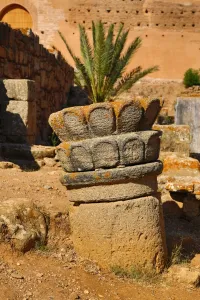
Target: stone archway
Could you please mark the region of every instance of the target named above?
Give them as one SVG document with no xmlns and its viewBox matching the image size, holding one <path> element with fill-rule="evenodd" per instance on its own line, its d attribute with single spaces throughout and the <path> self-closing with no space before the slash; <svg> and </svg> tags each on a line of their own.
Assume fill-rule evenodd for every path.
<svg viewBox="0 0 200 300">
<path fill-rule="evenodd" d="M 37 32 L 38 26 L 38 9 L 36 4 L 36 7 L 32 0 L 1 0 L 0 3 L 0 23 L 2 20 L 2 18 L 8 8 L 9 9 L 13 7 L 13 6 L 17 6 L 22 8 L 25 10 L 24 15 L 26 11 L 27 12 L 28 12 L 32 19 L 32 30 L 35 32 Z"/>
<path fill-rule="evenodd" d="M 0 21 L 3 22 L 8 23 L 12 28 L 17 29 L 24 29 L 31 28 L 32 30 L 33 25 L 33 21 L 31 15 L 23 6 L 16 4 L 11 4 L 3 9 L 0 15 Z"/>
</svg>

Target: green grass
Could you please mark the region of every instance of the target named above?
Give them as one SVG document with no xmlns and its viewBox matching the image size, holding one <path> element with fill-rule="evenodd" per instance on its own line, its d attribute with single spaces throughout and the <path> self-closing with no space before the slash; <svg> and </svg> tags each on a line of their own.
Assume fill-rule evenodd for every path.
<svg viewBox="0 0 200 300">
<path fill-rule="evenodd" d="M 35 246 L 35 250 L 43 252 L 50 252 L 50 248 L 46 245 L 40 242 L 36 242 Z"/>
<path fill-rule="evenodd" d="M 169 258 L 167 267 L 169 268 L 171 266 L 177 264 L 186 264 L 190 262 L 190 258 L 189 255 L 184 255 L 183 252 L 183 247 L 181 242 L 178 246 L 177 244 L 173 249 Z"/>
<path fill-rule="evenodd" d="M 119 266 L 113 266 L 112 265 L 111 270 L 116 276 L 123 278 L 127 278 L 132 279 L 138 281 L 151 283 L 155 283 L 159 281 L 161 277 L 159 273 L 158 275 L 155 271 L 150 271 L 144 268 L 138 267 L 140 266 L 133 266 L 128 270 L 125 269 Z"/>
</svg>

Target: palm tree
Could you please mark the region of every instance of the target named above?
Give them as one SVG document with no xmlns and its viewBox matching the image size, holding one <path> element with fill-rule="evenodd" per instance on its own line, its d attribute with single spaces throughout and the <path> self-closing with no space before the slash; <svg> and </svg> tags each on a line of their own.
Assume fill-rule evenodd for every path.
<svg viewBox="0 0 200 300">
<path fill-rule="evenodd" d="M 75 73 L 75 84 L 85 89 L 92 102 L 101 102 L 113 100 L 122 93 L 130 89 L 136 81 L 153 72 L 158 70 L 158 66 L 151 67 L 144 70 L 139 66 L 126 73 L 126 68 L 134 54 L 141 45 L 141 38 L 137 37 L 129 46 L 126 50 L 124 50 L 128 35 L 129 30 L 125 31 L 123 29 L 123 24 L 121 24 L 117 33 L 116 38 L 114 38 L 114 24 L 110 24 L 107 34 L 105 34 L 105 29 L 102 21 L 97 21 L 96 23 L 92 22 L 92 41 L 93 45 L 90 44 L 89 39 L 84 26 L 79 25 L 80 37 L 80 41 L 81 59 L 75 55 L 67 42 L 61 32 L 59 32 L 60 36 L 65 44 L 68 51 L 74 61 L 77 70 Z"/>
</svg>

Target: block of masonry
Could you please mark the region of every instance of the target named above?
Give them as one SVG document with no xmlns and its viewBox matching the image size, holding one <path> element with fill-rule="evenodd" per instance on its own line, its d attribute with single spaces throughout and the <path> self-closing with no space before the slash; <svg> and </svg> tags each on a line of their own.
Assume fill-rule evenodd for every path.
<svg viewBox="0 0 200 300">
<path fill-rule="evenodd" d="M 152 130 L 152 126 L 160 110 L 161 105 L 159 100 L 120 100 L 113 102 L 93 104 L 87 106 L 67 108 L 51 115 L 49 120 L 50 124 L 62 142 L 57 148 L 57 154 L 64 171 L 60 181 L 66 186 L 70 205 L 70 218 L 74 247 L 78 254 L 84 258 L 94 260 L 102 267 L 107 269 L 118 266 L 128 270 L 134 267 L 144 268 L 150 271 L 161 272 L 165 266 L 167 255 L 162 207 L 157 189 L 157 177 L 162 171 L 162 163 L 158 160 L 160 147 L 161 132 Z"/>
</svg>

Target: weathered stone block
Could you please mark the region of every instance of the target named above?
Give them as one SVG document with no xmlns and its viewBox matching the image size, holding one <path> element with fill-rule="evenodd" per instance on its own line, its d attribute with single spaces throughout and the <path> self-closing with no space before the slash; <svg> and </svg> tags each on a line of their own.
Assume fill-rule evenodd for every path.
<svg viewBox="0 0 200 300">
<path fill-rule="evenodd" d="M 8 98 L 22 101 L 35 101 L 35 82 L 31 80 L 19 79 L 6 79 L 2 81 L 7 91 L 6 93 Z"/>
<path fill-rule="evenodd" d="M 191 141 L 190 127 L 187 125 L 160 125 L 157 124 L 153 125 L 153 130 L 163 131 L 162 132 L 161 143 L 160 148 L 161 152 L 178 152 L 187 156 L 189 156 L 190 150 L 190 139 Z"/>
<path fill-rule="evenodd" d="M 156 161 L 158 157 L 159 152 L 160 136 L 160 132 L 152 131 L 144 131 L 146 132 L 129 133 L 118 135 L 114 135 L 106 137 L 101 137 L 75 142 L 62 143 L 58 148 L 59 157 L 65 170 L 68 172 L 75 172 L 79 170 L 84 171 L 88 170 L 92 170 L 102 168 L 112 168 L 119 165 L 124 165 L 126 166 L 140 164 L 145 161 L 148 162 Z M 80 160 L 74 157 L 72 153 L 72 148 L 77 148 L 77 147 L 85 149 L 87 148 L 87 155 L 85 152 L 85 156 L 88 157 L 88 162 L 92 160 L 93 164 L 89 163 L 89 164 L 82 163 L 79 167 Z M 73 162 L 69 161 L 73 159 Z M 61 148 L 65 148 L 64 150 Z M 81 156 L 83 157 L 83 153 Z M 66 158 L 66 154 L 68 157 Z"/>
<path fill-rule="evenodd" d="M 199 161 L 190 157 L 183 157 L 177 156 L 173 154 L 166 157 L 163 161 L 164 169 L 163 171 L 166 172 L 170 173 L 173 172 L 173 175 L 190 176 L 194 176 L 198 175 L 199 177 L 200 166 Z"/>
<path fill-rule="evenodd" d="M 75 172 L 78 170 L 84 171 L 88 170 L 92 170 L 102 168 L 112 168 L 118 165 L 134 165 L 139 164 L 145 161 L 148 162 L 157 160 L 159 152 L 159 148 L 160 138 L 159 140 L 160 133 L 155 131 L 148 131 L 144 132 L 130 133 L 125 134 L 108 136 L 108 137 L 97 138 L 82 140 L 84 141 L 74 142 L 62 143 L 58 148 L 59 157 L 63 165 L 64 169 L 68 172 Z M 74 162 L 70 161 L 73 157 L 72 152 L 73 147 L 85 148 L 86 147 L 89 154 L 85 156 L 92 156 L 91 160 L 93 161 L 93 166 L 91 163 L 88 165 L 83 164 L 78 167 L 79 159 L 76 163 L 76 168 L 73 168 Z M 67 154 L 66 149 L 70 150 L 70 154 Z M 65 155 L 68 155 L 68 158 L 65 158 Z M 61 150 L 64 146 L 65 150 Z"/>
<path fill-rule="evenodd" d="M 139 122 L 142 116 L 142 110 L 139 102 L 135 100 L 131 100 L 129 101 L 116 101 L 112 103 L 113 106 L 115 111 L 116 121 L 116 128 L 118 133 L 127 132 L 137 131 Z"/>
<path fill-rule="evenodd" d="M 141 118 L 140 126 L 140 130 L 150 130 L 156 119 L 162 107 L 159 99 L 144 99 L 140 101 L 140 102 L 144 110 L 142 120 Z"/>
<path fill-rule="evenodd" d="M 199 158 L 200 152 L 200 141 L 199 137 L 200 117 L 200 112 L 199 114 L 200 108 L 200 97 L 180 97 L 178 98 L 177 99 L 176 112 L 175 119 L 175 123 L 178 125 L 189 125 L 191 130 L 191 136 L 190 153 L 194 155 L 198 158 Z"/>
<path fill-rule="evenodd" d="M 73 202 L 86 203 L 91 202 L 95 203 L 96 202 L 110 202 L 133 199 L 149 195 L 155 194 L 157 191 L 157 175 L 148 175 L 137 179 L 132 179 L 115 183 L 106 184 L 102 184 L 87 186 L 75 187 L 68 187 L 67 192 L 69 201 Z"/>
<path fill-rule="evenodd" d="M 85 146 L 77 144 L 78 145 L 73 145 L 71 148 L 71 153 L 70 153 L 72 165 L 73 165 L 75 171 L 92 170 L 94 167 L 90 150 L 85 144 Z"/>
<path fill-rule="evenodd" d="M 64 109 L 63 112 L 64 125 L 65 127 L 67 141 L 69 141 L 80 140 L 89 138 L 89 135 L 86 120 L 83 112 L 83 108 L 81 107 L 71 107 L 73 108 Z"/>
<path fill-rule="evenodd" d="M 6 112 L 4 112 L 2 121 L 3 127 L 3 134 L 7 137 L 7 141 L 9 141 L 19 143 L 26 143 L 29 141 L 29 137 L 33 137 L 33 143 L 34 143 L 36 135 L 36 106 L 35 102 L 21 101 L 10 101 L 8 105 L 7 106 Z"/>
<path fill-rule="evenodd" d="M 24 143 L 35 143 L 36 135 L 36 111 L 35 92 L 35 88 L 34 81 L 24 80 L 4 80 L 0 82 L 0 103 L 1 107 L 0 114 L 1 123 L 0 125 L 1 135 L 5 137 L 6 142 Z"/>
<path fill-rule="evenodd" d="M 85 117 L 83 111 L 83 107 L 71 107 L 73 108 L 68 108 L 58 112 L 51 114 L 50 118 L 49 119 L 49 123 L 53 129 L 60 139 L 62 141 L 73 141 L 85 139 L 89 138 L 89 134 L 87 125 Z"/>
<path fill-rule="evenodd" d="M 57 149 L 57 154 L 60 161 L 64 169 L 68 172 L 76 172 L 92 170 L 94 169 L 94 167 L 92 159 L 92 155 L 89 148 L 87 147 L 87 143 L 78 143 L 80 142 L 73 143 L 69 143 L 63 142 L 65 143 L 60 144 Z"/>
<path fill-rule="evenodd" d="M 118 135 L 117 138 L 119 146 L 120 154 L 120 163 L 123 165 L 131 165 L 140 163 L 144 161 L 144 144 L 143 142 L 137 134 L 133 133 L 129 134 Z"/>
<path fill-rule="evenodd" d="M 61 182 L 65 185 L 74 187 L 91 185 L 105 183 L 110 183 L 119 182 L 125 180 L 137 179 L 142 177 L 145 175 L 159 175 L 162 171 L 162 163 L 159 161 L 151 163 L 138 165 L 134 166 L 130 166 L 123 168 L 114 168 L 107 170 L 99 170 L 84 172 L 64 173 L 61 178 Z"/>
<path fill-rule="evenodd" d="M 161 132 L 157 131 L 145 131 L 139 133 L 140 138 L 141 138 L 145 145 L 145 162 L 152 162 L 157 160 L 159 156 L 160 146 L 160 140 Z"/>
<path fill-rule="evenodd" d="M 78 206 L 71 206 L 70 213 L 70 219 L 72 230 L 72 236 L 74 247 L 78 254 L 87 259 L 91 259 L 97 261 L 100 266 L 109 269 L 113 266 L 119 266 L 128 269 L 135 266 L 145 268 L 150 271 L 155 270 L 159 272 L 163 270 L 166 262 L 166 247 L 165 243 L 162 213 L 160 203 L 158 199 L 150 196 L 133 200 L 121 201 L 110 203 L 100 203 L 82 204 Z"/>
<path fill-rule="evenodd" d="M 101 138 L 93 139 L 91 142 L 91 147 L 93 160 L 95 169 L 102 168 L 111 168 L 116 166 L 119 162 L 119 154 L 118 145 L 114 137 L 107 137 L 109 138 L 104 137 L 106 138 Z"/>
<path fill-rule="evenodd" d="M 200 274 L 199 269 L 195 268 L 191 268 L 191 266 L 173 265 L 168 269 L 168 272 L 167 277 L 175 282 L 176 281 L 180 284 L 184 285 L 184 287 L 190 287 L 190 289 L 195 287 L 199 287 L 200 283 Z"/>
<path fill-rule="evenodd" d="M 70 145 L 69 147 L 68 143 L 61 143 L 57 149 L 57 156 L 59 160 L 64 171 L 69 172 L 74 172 L 74 167 L 71 161 L 70 154 Z M 64 144 L 66 145 L 63 145 Z"/>
<path fill-rule="evenodd" d="M 50 125 L 61 141 L 67 141 L 68 137 L 68 135 L 65 128 L 64 123 L 63 117 L 63 113 L 64 112 L 61 111 L 51 114 L 48 121 Z"/>
<path fill-rule="evenodd" d="M 93 137 L 98 137 L 111 135 L 115 130 L 115 118 L 113 109 L 111 104 L 107 103 L 98 103 L 100 104 L 95 104 L 85 107 L 85 112 L 88 123 L 88 127 L 90 132 L 90 136 Z"/>
</svg>

